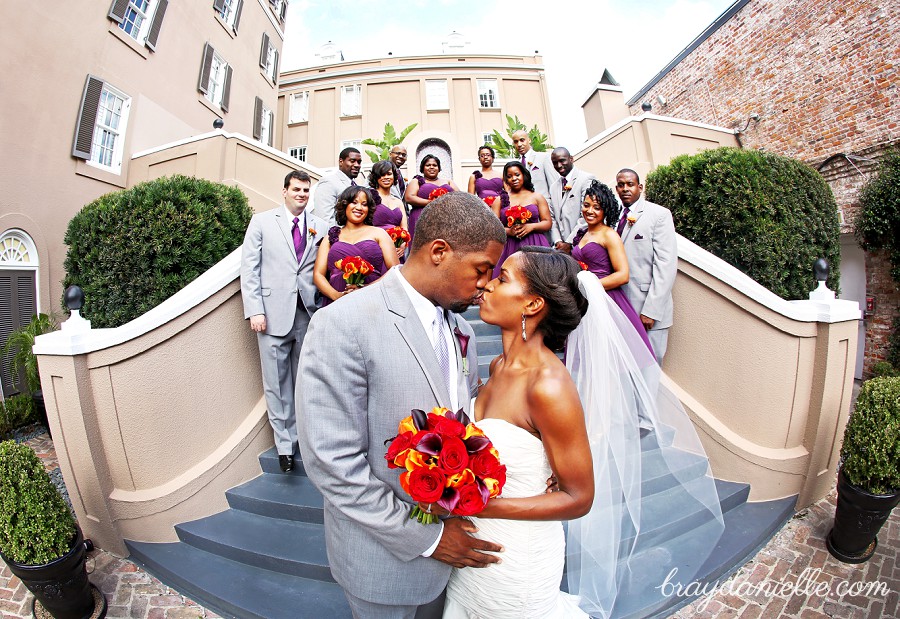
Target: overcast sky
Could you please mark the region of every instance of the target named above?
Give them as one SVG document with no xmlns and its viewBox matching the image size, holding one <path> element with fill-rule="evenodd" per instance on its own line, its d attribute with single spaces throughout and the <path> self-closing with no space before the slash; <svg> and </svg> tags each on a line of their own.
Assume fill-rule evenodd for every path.
<svg viewBox="0 0 900 619">
<path fill-rule="evenodd" d="M 291 0 L 281 66 L 285 71 L 319 64 L 315 54 L 330 39 L 342 50 L 346 61 L 385 57 L 390 51 L 395 56 L 439 54 L 449 32 L 458 31 L 471 43 L 467 52 L 530 55 L 537 49 L 544 59 L 556 144 L 575 148 L 587 139 L 581 106 L 606 68 L 623 88 L 626 100 L 644 85 L 727 8 L 734 0 L 596 0 L 589 3 L 524 0 L 497 2 L 469 0 L 440 0 L 400 2 L 336 2 L 332 0 Z M 505 112 L 515 113 L 515 103 L 503 102 Z"/>
</svg>

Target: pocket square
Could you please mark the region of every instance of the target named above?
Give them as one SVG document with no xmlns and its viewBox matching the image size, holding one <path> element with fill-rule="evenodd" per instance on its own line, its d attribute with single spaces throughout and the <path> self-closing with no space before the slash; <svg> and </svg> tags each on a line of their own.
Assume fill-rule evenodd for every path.
<svg viewBox="0 0 900 619">
<path fill-rule="evenodd" d="M 636 240 L 642 240 L 644 238 L 641 234 L 637 234 L 634 238 Z"/>
</svg>

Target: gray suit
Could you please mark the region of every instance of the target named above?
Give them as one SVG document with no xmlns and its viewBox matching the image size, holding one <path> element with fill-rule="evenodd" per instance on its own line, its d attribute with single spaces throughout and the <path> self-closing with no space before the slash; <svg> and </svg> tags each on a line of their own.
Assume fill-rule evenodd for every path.
<svg viewBox="0 0 900 619">
<path fill-rule="evenodd" d="M 532 176 L 532 181 L 536 192 L 540 193 L 549 203 L 550 199 L 550 187 L 556 180 L 560 178 L 553 166 L 550 159 L 550 154 L 546 152 L 537 152 L 531 149 L 525 155 L 526 164 Z"/>
<path fill-rule="evenodd" d="M 624 291 L 637 312 L 655 320 L 654 327 L 647 333 L 660 364 L 666 351 L 668 329 L 673 323 L 672 291 L 677 273 L 677 240 L 671 212 L 664 207 L 640 198 L 631 207 L 631 216 L 637 219 L 633 225 L 626 224 L 622 236 L 630 272 L 629 282 L 624 286 Z"/>
<path fill-rule="evenodd" d="M 336 169 L 323 175 L 315 187 L 315 193 L 313 199 L 313 210 L 316 216 L 328 222 L 328 227 L 336 225 L 334 210 L 335 205 L 339 196 L 354 181 L 339 169 Z"/>
<path fill-rule="evenodd" d="M 311 315 L 316 311 L 320 296 L 312 281 L 317 244 L 327 231 L 326 222 L 306 212 L 306 246 L 302 259 L 298 264 L 292 236 L 292 221 L 283 205 L 253 216 L 246 232 L 242 248 L 241 271 L 241 286 L 245 319 L 262 313 L 266 320 L 266 330 L 257 334 L 269 421 L 272 426 L 277 450 L 280 455 L 293 455 L 297 443 L 294 398 L 294 387 L 300 351 Z M 303 213 L 298 224 L 303 226 Z"/>
<path fill-rule="evenodd" d="M 448 581 L 451 566 L 433 559 L 419 556 L 437 541 L 439 526 L 424 526 L 408 518 L 411 502 L 399 485 L 399 470 L 387 468 L 385 440 L 396 435 L 398 423 L 415 407 L 427 411 L 436 405 L 450 406 L 450 398 L 430 340 L 401 283 L 399 271 L 391 269 L 380 282 L 362 289 L 317 312 L 310 324 L 297 383 L 298 429 L 301 453 L 308 475 L 324 496 L 326 540 L 330 567 L 337 582 L 352 596 L 383 605 L 421 605 L 438 597 Z M 467 410 L 477 388 L 477 357 L 472 336 L 467 354 L 469 373 L 463 371 L 458 339 L 453 337 L 458 374 L 457 388 L 460 405 Z M 463 320 L 450 313 L 450 325 L 471 336 L 472 328 Z"/>
<path fill-rule="evenodd" d="M 591 182 L 595 177 L 591 174 L 574 167 L 566 177 L 567 185 L 572 188 L 566 192 L 561 176 L 550 186 L 550 207 L 552 218 L 552 226 L 549 232 L 551 246 L 560 240 L 571 244 L 573 238 L 578 230 L 586 225 L 581 215 L 581 208 L 585 193 Z"/>
</svg>

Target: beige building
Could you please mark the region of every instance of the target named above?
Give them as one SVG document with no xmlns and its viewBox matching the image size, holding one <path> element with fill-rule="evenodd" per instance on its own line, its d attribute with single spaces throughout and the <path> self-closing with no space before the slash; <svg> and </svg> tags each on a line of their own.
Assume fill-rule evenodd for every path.
<svg viewBox="0 0 900 619">
<path fill-rule="evenodd" d="M 208 0 L 204 2 L 170 2 L 162 0 L 95 0 L 77 3 L 27 3 L 15 1 L 0 2 L 0 19 L 5 33 L 0 39 L 0 54 L 5 60 L 5 87 L 0 92 L 0 135 L 7 156 L 0 177 L 0 299 L 11 299 L 11 311 L 0 312 L 0 341 L 38 311 L 59 310 L 66 247 L 62 241 L 70 218 L 87 203 L 105 193 L 127 187 L 131 154 L 212 130 L 214 120 L 223 119 L 226 129 L 271 143 L 277 99 L 278 60 L 284 37 L 284 18 L 288 0 Z M 8 376 L 4 376 L 3 394 L 14 392 Z"/>
<path fill-rule="evenodd" d="M 452 176 L 463 185 L 477 165 L 477 148 L 486 142 L 492 131 L 498 130 L 505 136 L 506 115 L 516 115 L 529 126 L 536 124 L 553 139 L 553 134 L 544 69 L 541 56 L 461 55 L 454 54 L 387 58 L 352 62 L 341 62 L 338 52 L 331 63 L 282 73 L 279 86 L 277 146 L 289 155 L 318 167 L 334 167 L 339 153 L 345 146 L 357 146 L 363 153 L 367 147 L 359 143 L 366 138 L 381 139 L 385 123 L 390 122 L 398 132 L 413 123 L 418 125 L 403 142 L 410 154 L 405 175 L 418 174 L 418 163 L 425 154 L 434 153 L 442 160 L 442 176 Z M 364 165 L 371 165 L 369 158 L 363 154 Z"/>
</svg>

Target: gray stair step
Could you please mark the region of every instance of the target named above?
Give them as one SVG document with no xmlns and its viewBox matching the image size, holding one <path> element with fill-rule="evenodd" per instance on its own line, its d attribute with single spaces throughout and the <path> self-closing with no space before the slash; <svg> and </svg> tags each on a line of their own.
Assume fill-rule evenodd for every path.
<svg viewBox="0 0 900 619">
<path fill-rule="evenodd" d="M 278 455 L 275 447 L 273 447 L 259 455 L 259 461 L 263 472 L 280 475 L 295 476 L 306 476 L 305 469 L 301 458 L 299 454 L 294 454 L 294 469 L 287 473 L 282 472 L 280 468 Z"/>
<path fill-rule="evenodd" d="M 276 474 L 266 473 L 239 486 L 226 491 L 226 498 L 233 509 L 275 518 L 323 524 L 323 497 L 307 477 L 296 475 L 287 475 L 280 472 Z"/>
<path fill-rule="evenodd" d="M 502 340 L 499 333 L 494 335 L 486 335 L 477 338 L 477 350 L 479 358 L 484 357 L 489 357 L 493 358 L 502 353 Z"/>
<path fill-rule="evenodd" d="M 301 578 L 236 562 L 180 542 L 160 544 L 128 541 L 127 545 L 131 553 L 130 558 L 162 581 L 206 607 L 225 617 L 239 617 L 243 619 L 350 619 L 352 615 L 342 590 L 337 584 Z"/>
<path fill-rule="evenodd" d="M 480 320 L 472 320 L 468 321 L 475 334 L 476 338 L 480 338 L 484 336 L 490 336 L 499 334 L 499 327 L 484 322 Z"/>
<path fill-rule="evenodd" d="M 218 514 L 194 521 L 176 525 L 175 529 L 180 540 L 190 545 L 235 561 L 270 570 L 314 580 L 333 581 L 327 561 L 323 525 L 261 516 L 234 510 L 227 510 Z"/>
</svg>

